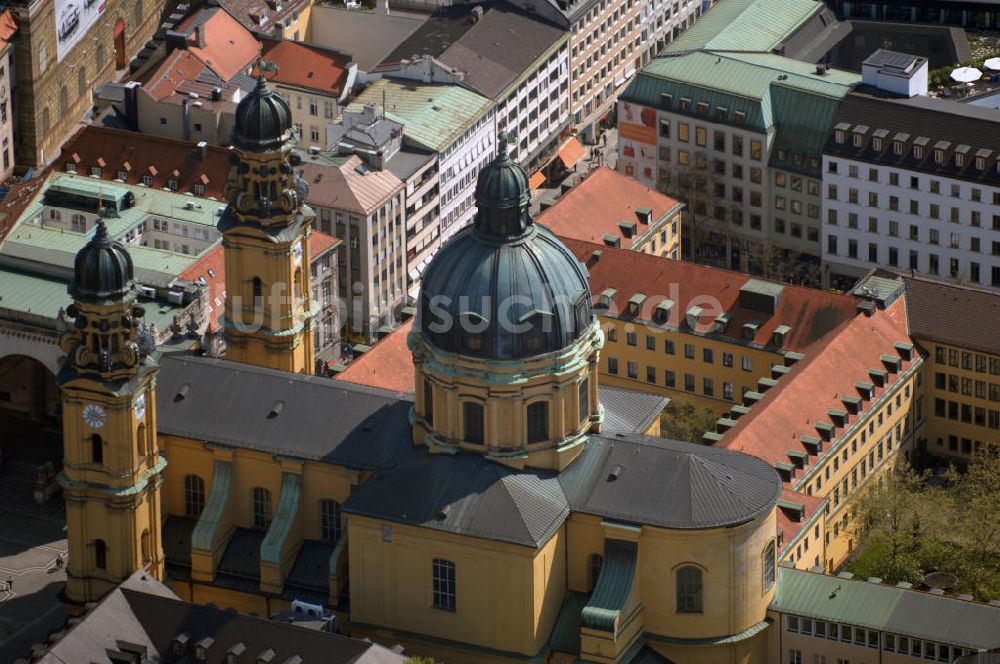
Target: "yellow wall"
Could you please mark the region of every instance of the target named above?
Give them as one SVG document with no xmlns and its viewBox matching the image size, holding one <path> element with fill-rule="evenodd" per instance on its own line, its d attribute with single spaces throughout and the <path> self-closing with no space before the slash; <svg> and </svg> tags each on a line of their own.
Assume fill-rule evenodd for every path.
<svg viewBox="0 0 1000 664">
<path fill-rule="evenodd" d="M 733 405 L 740 403 L 744 387 L 756 391 L 759 378 L 770 378 L 772 364 L 785 364 L 782 355 L 776 352 L 748 346 L 723 339 L 701 336 L 678 330 L 669 330 L 662 327 L 599 313 L 599 320 L 605 332 L 605 346 L 601 354 L 600 373 L 602 382 L 608 385 L 674 397 L 683 395 L 697 404 L 723 414 Z M 685 391 L 685 374 L 694 375 L 694 391 Z M 713 396 L 704 395 L 704 378 L 713 380 Z M 674 371 L 675 388 L 666 387 L 666 370 Z M 628 378 L 628 364 L 631 360 L 637 364 L 636 378 Z M 724 399 L 724 385 L 728 381 L 733 387 L 732 399 Z M 732 367 L 723 366 L 723 353 L 731 353 L 733 357 Z M 609 372 L 609 358 L 617 360 L 618 368 L 617 375 Z M 685 344 L 694 345 L 694 358 L 685 358 Z M 712 350 L 712 363 L 705 362 L 703 352 L 706 347 Z M 647 366 L 655 369 L 655 382 L 647 381 Z M 674 354 L 665 353 L 666 341 L 674 342 Z M 635 345 L 629 345 L 629 330 L 635 330 Z M 750 371 L 742 370 L 744 357 L 750 360 Z M 648 337 L 652 337 L 653 349 L 648 348 Z"/>
<path fill-rule="evenodd" d="M 565 593 L 565 533 L 561 530 L 539 549 L 451 534 L 400 524 L 388 524 L 355 515 L 348 522 L 352 621 L 466 643 L 488 649 L 532 655 L 538 653 L 547 641 Z M 437 557 L 454 562 L 456 567 L 456 612 L 432 609 L 432 562 Z M 384 527 L 391 527 L 391 541 L 385 541 Z M 448 659 L 449 664 L 464 660 Z"/>
<path fill-rule="evenodd" d="M 640 235 L 632 240 L 628 248 L 634 251 L 676 259 L 681 259 L 681 238 L 682 216 L 680 209 L 675 209 L 665 214 Z"/>
<path fill-rule="evenodd" d="M 923 406 L 924 414 L 927 418 L 927 449 L 930 454 L 958 460 L 967 460 L 990 449 L 1000 450 L 1000 356 L 985 354 L 957 347 L 927 342 L 923 344 L 929 353 L 926 359 L 922 394 L 926 395 Z"/>
</svg>

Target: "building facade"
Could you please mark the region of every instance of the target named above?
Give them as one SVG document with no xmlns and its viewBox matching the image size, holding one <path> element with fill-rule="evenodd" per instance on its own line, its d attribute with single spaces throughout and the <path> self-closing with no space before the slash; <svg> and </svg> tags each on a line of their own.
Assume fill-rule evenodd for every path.
<svg viewBox="0 0 1000 664">
<path fill-rule="evenodd" d="M 15 49 L 14 44 L 17 28 L 12 12 L 6 10 L 0 14 L 0 150 L 2 150 L 2 159 L 0 171 L 0 182 L 5 182 L 12 173 L 15 162 L 15 141 L 14 130 L 16 110 L 14 107 L 16 76 L 14 57 Z"/>
<path fill-rule="evenodd" d="M 926 88 L 910 96 L 855 92 L 847 96 L 838 113 L 823 156 L 823 263 L 826 282 L 847 289 L 870 268 L 881 268 L 987 287 L 1000 287 L 1000 216 L 995 214 L 995 204 L 1000 201 L 1000 146 L 992 141 L 1000 118 L 999 111 L 926 96 Z"/>
<path fill-rule="evenodd" d="M 56 157 L 62 144 L 93 105 L 91 91 L 96 83 L 117 79 L 128 68 L 130 60 L 150 40 L 158 26 L 166 4 L 159 0 L 113 1 L 88 5 L 74 22 L 65 12 L 57 17 L 57 3 L 45 2 L 22 3 L 12 9 L 19 34 L 14 47 L 18 96 L 17 113 L 17 161 L 26 165 L 45 165 Z"/>
</svg>

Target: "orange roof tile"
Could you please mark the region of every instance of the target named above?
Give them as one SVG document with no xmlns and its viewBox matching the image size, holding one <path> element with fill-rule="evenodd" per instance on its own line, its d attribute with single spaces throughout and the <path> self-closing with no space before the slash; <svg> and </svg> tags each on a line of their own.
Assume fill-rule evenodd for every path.
<svg viewBox="0 0 1000 664">
<path fill-rule="evenodd" d="M 265 72 L 265 78 L 276 83 L 310 89 L 320 92 L 340 96 L 347 81 L 349 60 L 341 54 L 323 48 L 287 40 L 265 40 L 263 46 L 263 58 L 277 65 L 277 71 Z M 254 74 L 259 73 L 259 66 L 255 66 Z"/>
<path fill-rule="evenodd" d="M 772 464 L 780 462 L 792 463 L 787 451 L 808 452 L 808 448 L 800 441 L 803 435 L 820 437 L 814 423 L 832 421 L 827 409 L 846 410 L 841 396 L 859 396 L 856 381 L 871 382 L 868 369 L 884 369 L 881 355 L 898 356 L 894 342 L 910 342 L 907 332 L 905 301 L 901 298 L 884 310 L 876 310 L 872 316 L 859 315 L 830 333 L 806 350 L 804 359 L 799 361 L 751 408 L 749 413 L 739 418 L 734 427 L 725 433 L 717 445 L 754 455 Z M 886 386 L 875 388 L 874 400 L 862 402 L 862 407 L 867 408 L 898 380 L 903 373 L 918 359 L 914 354 L 911 360 L 902 362 L 900 372 L 889 372 Z"/>
<path fill-rule="evenodd" d="M 209 332 L 214 331 L 218 327 L 224 308 L 224 301 L 226 296 L 225 283 L 225 262 L 224 249 L 221 243 L 206 253 L 178 276 L 179 279 L 204 284 L 208 289 L 208 302 L 211 309 L 209 313 Z M 319 231 L 313 231 L 310 237 L 310 260 L 313 260 L 340 243 L 340 239 Z"/>
<path fill-rule="evenodd" d="M 407 345 L 407 337 L 413 325 L 413 319 L 410 319 L 396 330 L 373 345 L 370 350 L 354 361 L 342 372 L 336 375 L 335 379 L 357 384 L 405 393 L 414 391 L 415 374 L 411 354 Z"/>
<path fill-rule="evenodd" d="M 10 43 L 18 28 L 12 13 L 8 10 L 4 10 L 2 14 L 0 14 L 0 45 L 5 45 Z"/>
<path fill-rule="evenodd" d="M 681 203 L 607 167 L 601 167 L 593 172 L 559 199 L 556 204 L 539 215 L 538 221 L 560 236 L 599 243 L 603 242 L 603 234 L 610 234 L 623 239 L 621 246 L 629 248 L 634 240 L 626 239 L 619 225 L 620 221 L 636 222 L 638 235 L 647 228 L 640 220 L 636 212 L 636 208 L 646 208 L 652 211 L 651 217 L 654 223 Z"/>
<path fill-rule="evenodd" d="M 146 92 L 157 101 L 161 101 L 177 91 L 178 86 L 185 82 L 196 79 L 205 69 L 206 65 L 190 51 L 179 49 L 171 53 L 149 77 L 145 86 Z"/>
<path fill-rule="evenodd" d="M 0 202 L 0 245 L 1 247 L 7 235 L 13 227 L 16 221 L 35 197 L 35 196 L 47 179 L 50 170 L 45 170 L 35 175 L 29 180 L 16 183 L 10 186 L 7 194 Z"/>
<path fill-rule="evenodd" d="M 776 313 L 771 315 L 741 307 L 738 300 L 740 288 L 753 278 L 745 274 L 562 237 L 564 242 L 589 269 L 591 290 L 596 299 L 606 289 L 615 289 L 613 300 L 617 312 L 624 317 L 630 298 L 639 293 L 647 296 L 639 320 L 651 320 L 657 304 L 668 298 L 675 303 L 671 311 L 677 314 L 666 323 L 672 327 L 685 326 L 685 314 L 693 304 L 705 308 L 698 321 L 703 332 L 712 329 L 715 317 L 723 311 L 732 314 L 726 333 L 712 333 L 744 342 L 742 326 L 751 321 L 760 322 L 751 343 L 771 347 L 772 334 L 780 324 L 790 326 L 782 350 L 801 351 L 855 315 L 857 300 L 850 296 L 785 284 L 779 298 Z M 600 259 L 594 260 L 594 251 L 601 251 Z"/>
<path fill-rule="evenodd" d="M 802 519 L 797 521 L 792 519 L 787 512 L 779 507 L 777 511 L 777 526 L 783 537 L 782 552 L 804 526 L 810 517 L 817 512 L 824 499 L 816 496 L 810 496 L 792 489 L 785 485 L 782 489 L 781 499 L 802 504 L 805 509 Z"/>
<path fill-rule="evenodd" d="M 193 142 L 97 126 L 89 125 L 72 137 L 63 149 L 64 158 L 56 161 L 56 167 L 63 171 L 68 161 L 76 162 L 77 173 L 90 174 L 91 166 L 97 166 L 102 158 L 105 165 L 100 176 L 107 180 L 117 179 L 119 170 L 129 172 L 128 182 L 132 184 L 140 183 L 143 175 L 154 175 L 152 187 L 167 188 L 170 180 L 177 180 L 177 191 L 181 193 L 193 192 L 195 184 L 206 187 L 202 196 L 223 200 L 223 185 L 229 173 L 229 151 L 221 146 L 209 145 L 202 150 Z M 174 171 L 179 172 L 180 176 L 173 176 Z"/>
<path fill-rule="evenodd" d="M 194 30 L 191 26 L 202 19 L 198 13 L 193 14 L 176 29 L 180 32 L 190 32 L 187 49 L 223 79 L 229 81 L 237 74 L 248 70 L 260 54 L 261 45 L 252 33 L 226 11 L 218 9 L 208 19 L 201 22 L 200 29 L 204 31 L 204 47 L 199 47 Z"/>
</svg>

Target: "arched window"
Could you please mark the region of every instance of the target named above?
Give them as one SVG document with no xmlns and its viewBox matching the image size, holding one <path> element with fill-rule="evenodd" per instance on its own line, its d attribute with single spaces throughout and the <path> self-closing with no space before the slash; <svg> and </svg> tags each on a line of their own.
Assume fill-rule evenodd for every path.
<svg viewBox="0 0 1000 664">
<path fill-rule="evenodd" d="M 47 106 L 43 108 L 42 115 L 42 134 L 47 135 L 50 130 L 50 111 Z"/>
<path fill-rule="evenodd" d="M 143 8 L 143 0 L 134 0 L 134 9 L 133 22 L 137 29 L 139 27 L 143 24 L 144 13 Z"/>
<path fill-rule="evenodd" d="M 589 373 L 579 384 L 578 392 L 579 416 L 580 420 L 583 421 L 589 418 L 590 413 L 589 396 Z"/>
<path fill-rule="evenodd" d="M 252 283 L 253 305 L 254 308 L 259 308 L 263 305 L 262 298 L 262 294 L 263 288 L 261 279 L 258 277 L 254 277 Z"/>
<path fill-rule="evenodd" d="M 137 453 L 139 457 L 148 456 L 150 453 L 150 447 L 147 440 L 147 430 L 145 424 L 140 424 L 137 429 L 136 438 Z"/>
<path fill-rule="evenodd" d="M 595 554 L 590 555 L 589 562 L 589 585 L 591 590 L 595 587 L 600 576 L 603 563 L 603 558 L 601 554 Z"/>
<path fill-rule="evenodd" d="M 143 564 L 149 563 L 151 559 L 150 550 L 151 550 L 150 539 L 150 533 L 148 529 L 144 529 L 141 535 L 141 540 L 140 538 L 142 560 Z"/>
<path fill-rule="evenodd" d="M 59 96 L 59 111 L 60 119 L 64 118 L 68 113 L 69 106 L 68 91 L 66 84 L 60 87 Z"/>
<path fill-rule="evenodd" d="M 98 539 L 94 541 L 95 567 L 102 570 L 107 569 L 107 547 L 104 540 Z"/>
<path fill-rule="evenodd" d="M 91 459 L 93 463 L 98 464 L 103 463 L 103 441 L 101 436 L 95 433 L 91 435 L 90 442 L 91 440 Z"/>
<path fill-rule="evenodd" d="M 257 487 L 252 490 L 252 501 L 253 523 L 254 528 L 266 530 L 269 527 L 271 519 L 271 493 L 268 489 Z"/>
<path fill-rule="evenodd" d="M 342 534 L 341 525 L 341 509 L 340 505 L 337 501 L 330 499 L 324 499 L 320 501 L 321 515 L 321 539 L 334 543 L 339 540 Z"/>
<path fill-rule="evenodd" d="M 197 475 L 190 474 L 185 476 L 184 483 L 185 516 L 196 518 L 200 517 L 205 505 L 205 483 L 203 479 Z"/>
<path fill-rule="evenodd" d="M 99 72 L 104 66 L 106 57 L 105 48 L 102 43 L 98 43 L 96 49 L 95 64 Z"/>
<path fill-rule="evenodd" d="M 771 539 L 766 546 L 762 555 L 763 583 L 763 590 L 766 594 L 774 584 L 775 580 L 775 568 L 776 562 L 775 557 L 776 549 L 775 540 Z"/>
<path fill-rule="evenodd" d="M 703 609 L 703 593 L 702 570 L 693 566 L 684 566 L 676 571 L 676 600 L 678 613 L 701 613 Z"/>
<path fill-rule="evenodd" d="M 78 70 L 78 97 L 82 97 L 86 95 L 88 91 L 87 88 L 87 80 L 86 69 L 84 66 L 80 66 Z"/>
<path fill-rule="evenodd" d="M 464 437 L 466 442 L 477 444 L 484 444 L 484 410 L 481 404 L 467 401 L 463 403 Z"/>
<path fill-rule="evenodd" d="M 434 392 L 433 385 L 430 380 L 425 379 L 423 389 L 423 399 L 424 419 L 429 426 L 433 426 L 434 416 Z"/>
<path fill-rule="evenodd" d="M 38 61 L 39 73 L 44 73 L 47 68 L 47 53 L 46 44 L 44 40 L 40 40 L 38 47 Z"/>
<path fill-rule="evenodd" d="M 432 604 L 434 608 L 454 612 L 456 608 L 456 570 L 454 562 L 442 559 L 434 559 L 432 563 Z"/>
<path fill-rule="evenodd" d="M 548 438 L 548 403 L 543 401 L 530 404 L 527 409 L 528 443 L 534 443 L 543 441 Z"/>
</svg>

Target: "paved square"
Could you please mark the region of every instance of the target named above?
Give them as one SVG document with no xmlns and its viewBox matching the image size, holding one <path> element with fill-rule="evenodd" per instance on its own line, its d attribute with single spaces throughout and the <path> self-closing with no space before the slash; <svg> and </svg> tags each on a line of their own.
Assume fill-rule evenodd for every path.
<svg viewBox="0 0 1000 664">
<path fill-rule="evenodd" d="M 34 643 L 44 643 L 49 634 L 63 625 L 68 615 L 59 598 L 66 579 L 64 570 L 55 570 L 55 561 L 59 552 L 66 554 L 65 521 L 58 518 L 49 518 L 12 511 L 8 506 L 0 505 L 0 662 L 7 664 L 29 656 L 31 647 Z M 7 579 L 13 578 L 13 588 L 7 589 Z"/>
</svg>

